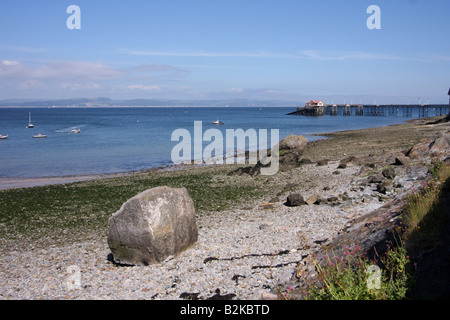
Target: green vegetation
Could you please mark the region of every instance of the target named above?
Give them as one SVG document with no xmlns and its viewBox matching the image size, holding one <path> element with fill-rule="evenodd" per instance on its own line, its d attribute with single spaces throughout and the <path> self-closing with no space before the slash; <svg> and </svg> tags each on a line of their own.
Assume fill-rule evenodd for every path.
<svg viewBox="0 0 450 320">
<path fill-rule="evenodd" d="M 396 227 L 398 243 L 389 245 L 386 252 L 378 254 L 377 260 L 370 260 L 359 252 L 359 247 L 346 248 L 344 256 L 332 258 L 324 256 L 321 260 L 314 256 L 318 279 L 311 286 L 309 291 L 303 294 L 303 298 L 314 300 L 396 300 L 408 299 L 408 293 L 414 284 L 414 265 L 410 257 L 420 256 L 423 251 L 438 246 L 442 228 L 449 222 L 448 207 L 448 197 L 450 190 L 450 168 L 439 160 L 434 160 L 429 170 L 432 175 L 433 179 L 423 183 L 421 190 L 413 190 L 408 197 L 406 206 L 401 218 L 402 226 Z"/>
<path fill-rule="evenodd" d="M 107 229 L 108 218 L 119 209 L 121 205 L 130 198 L 147 189 L 159 186 L 184 187 L 188 190 L 194 202 L 198 214 L 202 214 L 207 211 L 222 211 L 242 200 L 262 194 L 261 190 L 252 186 L 251 180 L 235 185 L 227 184 L 220 181 L 220 176 L 229 173 L 230 168 L 194 171 L 185 170 L 170 172 L 157 172 L 116 178 L 95 180 L 70 184 L 8 190 L 0 191 L 0 239 L 35 241 L 41 242 L 49 239 L 53 242 L 81 239 L 90 235 L 102 235 Z"/>
<path fill-rule="evenodd" d="M 413 190 L 408 197 L 408 202 L 405 213 L 403 217 L 403 221 L 406 227 L 406 235 L 408 239 L 408 249 L 415 255 L 416 255 L 437 245 L 441 234 L 440 230 L 447 223 L 449 218 L 448 213 L 449 208 L 448 197 L 450 189 L 450 166 L 445 166 L 443 162 L 438 159 L 433 161 L 429 169 L 433 179 L 422 183 L 421 190 Z"/>
<path fill-rule="evenodd" d="M 356 246 L 351 249 L 347 247 L 342 257 L 331 258 L 325 255 L 323 264 L 315 263 L 319 276 L 320 286 L 313 285 L 307 295 L 307 299 L 316 300 L 397 300 L 405 298 L 408 286 L 411 280 L 410 274 L 408 270 L 409 258 L 404 247 L 390 248 L 376 261 L 372 261 L 362 256 L 359 251 L 359 247 Z"/>
</svg>

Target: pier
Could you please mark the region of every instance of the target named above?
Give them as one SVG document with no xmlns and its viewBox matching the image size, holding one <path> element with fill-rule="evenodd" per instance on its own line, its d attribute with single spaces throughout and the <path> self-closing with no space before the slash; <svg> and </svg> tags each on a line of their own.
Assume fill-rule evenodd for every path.
<svg viewBox="0 0 450 320">
<path fill-rule="evenodd" d="M 348 104 L 334 104 L 331 105 L 298 107 L 296 111 L 287 114 L 290 115 L 318 116 L 329 115 L 335 116 L 339 115 L 346 116 L 395 116 L 412 117 L 414 112 L 414 114 L 420 117 L 439 116 L 449 114 L 449 105 L 443 104 L 410 105 L 402 104 L 380 105 Z"/>
</svg>

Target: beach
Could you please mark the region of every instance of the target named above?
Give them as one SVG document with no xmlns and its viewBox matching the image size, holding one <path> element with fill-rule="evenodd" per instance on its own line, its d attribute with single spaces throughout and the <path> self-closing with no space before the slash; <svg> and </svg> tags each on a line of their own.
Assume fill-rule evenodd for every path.
<svg viewBox="0 0 450 320">
<path fill-rule="evenodd" d="M 0 299 L 124 299 L 169 300 L 194 299 L 277 299 L 281 289 L 299 282 L 296 272 L 310 254 L 331 243 L 343 230 L 351 228 L 357 219 L 405 196 L 410 189 L 419 187 L 427 178 L 430 159 L 410 166 L 396 165 L 392 189 L 382 192 L 367 181 L 368 177 L 388 167 L 413 146 L 436 138 L 450 129 L 449 122 L 440 121 L 444 117 L 435 117 L 415 120 L 393 126 L 319 134 L 328 138 L 308 143 L 302 155 L 303 164 L 271 176 L 253 176 L 246 174 L 231 174 L 242 165 L 197 167 L 185 166 L 176 170 L 156 170 L 110 175 L 97 175 L 6 180 L 0 181 L 1 208 L 23 207 L 15 217 L 7 217 L 14 212 L 3 213 L 0 231 L 1 254 L 0 259 L 1 286 Z M 168 182 L 174 186 L 186 186 L 196 205 L 199 239 L 193 247 L 176 257 L 171 256 L 161 263 L 148 266 L 122 267 L 111 263 L 107 241 L 107 220 L 125 200 L 146 188 Z M 32 200 L 33 195 L 51 198 L 44 206 L 45 213 L 40 217 L 27 215 L 27 211 L 37 199 Z M 314 199 L 314 202 L 298 206 L 286 206 L 286 198 L 293 193 L 302 194 L 305 199 Z M 77 286 L 72 283 L 74 269 L 78 278 Z M 66 200 L 79 194 L 80 200 Z M 20 197 L 26 201 L 13 203 Z"/>
</svg>

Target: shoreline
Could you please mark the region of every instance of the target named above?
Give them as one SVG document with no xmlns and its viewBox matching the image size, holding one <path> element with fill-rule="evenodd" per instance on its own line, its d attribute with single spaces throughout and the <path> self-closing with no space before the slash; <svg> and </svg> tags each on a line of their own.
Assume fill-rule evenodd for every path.
<svg viewBox="0 0 450 320">
<path fill-rule="evenodd" d="M 412 123 L 380 128 L 333 133 L 332 138 L 307 143 L 302 158 L 314 160 L 271 176 L 252 176 L 248 174 L 230 174 L 234 166 L 180 166 L 180 170 L 155 174 L 135 173 L 109 180 L 102 179 L 77 183 L 58 187 L 0 191 L 0 202 L 3 221 L 0 225 L 2 254 L 0 258 L 0 299 L 46 299 L 180 300 L 190 297 L 201 300 L 225 297 L 232 299 L 277 299 L 277 288 L 297 287 L 301 282 L 301 269 L 308 266 L 308 255 L 332 244 L 339 234 L 345 235 L 368 225 L 358 220 L 404 197 L 413 188 L 418 188 L 427 177 L 431 158 L 414 160 L 408 165 L 391 165 L 410 148 L 420 145 L 450 131 L 450 122 L 430 125 L 431 119 L 421 119 Z M 107 220 L 127 199 L 146 189 L 163 185 L 187 188 L 195 204 L 199 234 L 198 241 L 189 249 L 158 264 L 142 267 L 117 267 L 108 258 L 110 252 L 107 242 Z M 75 266 L 80 272 L 80 286 L 74 290 L 69 288 L 70 272 Z M 286 199 L 292 194 L 301 194 L 306 201 L 297 206 L 286 205 Z M 393 169 L 393 178 L 385 178 L 384 192 L 380 189 L 379 176 L 388 167 Z"/>
<path fill-rule="evenodd" d="M 207 164 L 200 165 L 184 164 L 168 164 L 168 165 L 146 169 L 113 173 L 107 173 L 71 175 L 32 177 L 0 177 L 0 190 L 6 190 L 24 188 L 28 188 L 69 183 L 80 182 L 92 180 L 99 180 L 146 174 L 154 172 L 175 171 L 184 170 L 188 168 L 202 168 L 214 166 L 223 166 Z M 329 146 L 336 140 L 336 145 L 341 135 L 357 134 L 367 131 L 375 131 L 403 126 L 433 122 L 446 116 L 432 116 L 434 117 L 421 118 L 405 120 L 403 123 L 383 126 L 351 130 L 345 130 L 326 133 L 318 133 L 305 135 L 310 136 L 322 137 L 322 139 L 308 141 L 307 149 L 316 148 L 318 144 L 324 144 Z M 341 157 L 352 155 L 343 152 Z M 322 160 L 313 158 L 312 161 Z"/>
</svg>

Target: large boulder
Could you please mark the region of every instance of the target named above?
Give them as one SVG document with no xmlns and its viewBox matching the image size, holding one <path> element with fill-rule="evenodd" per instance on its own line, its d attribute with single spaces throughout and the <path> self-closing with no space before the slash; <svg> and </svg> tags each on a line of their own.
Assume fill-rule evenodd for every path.
<svg viewBox="0 0 450 320">
<path fill-rule="evenodd" d="M 297 136 L 291 134 L 282 140 L 281 140 L 279 144 L 279 167 L 281 171 L 288 170 L 300 166 L 301 157 L 300 157 L 303 153 L 308 141 L 303 135 Z"/>
<path fill-rule="evenodd" d="M 158 187 L 143 192 L 130 199 L 115 213 L 109 218 L 109 227 L 108 244 L 112 253 L 114 262 L 129 265 L 147 265 L 161 262 L 171 255 L 175 256 L 195 243 L 198 238 L 198 233 L 195 210 L 193 201 L 185 188 Z"/>
<path fill-rule="evenodd" d="M 442 134 L 430 144 L 430 151 L 432 155 L 437 156 L 442 156 L 444 157 L 450 154 L 450 132 L 448 132 Z"/>
<path fill-rule="evenodd" d="M 416 159 L 420 160 L 429 159 L 433 157 L 439 157 L 443 159 L 450 154 L 450 132 L 444 132 L 440 136 L 433 140 L 429 140 L 421 142 L 417 144 L 412 147 L 406 152 L 406 156 L 412 159 Z"/>
<path fill-rule="evenodd" d="M 308 141 L 304 136 L 296 136 L 291 134 L 279 142 L 278 146 L 279 156 L 277 159 L 279 166 L 279 170 L 284 171 L 297 167 L 301 165 L 301 159 L 300 157 L 303 153 Z M 240 175 L 247 174 L 253 177 L 259 175 L 261 172 L 261 168 L 271 166 L 271 162 L 267 165 L 263 165 L 260 160 L 256 165 L 248 167 L 239 168 L 229 173 L 229 175 Z M 271 155 L 272 150 L 269 150 L 269 155 Z"/>
<path fill-rule="evenodd" d="M 292 153 L 298 155 L 302 154 L 304 149 L 306 146 L 308 141 L 307 140 L 303 135 L 299 136 L 296 136 L 292 134 L 289 135 L 282 140 L 280 141 L 279 146 L 280 155 L 287 152 Z"/>
</svg>

